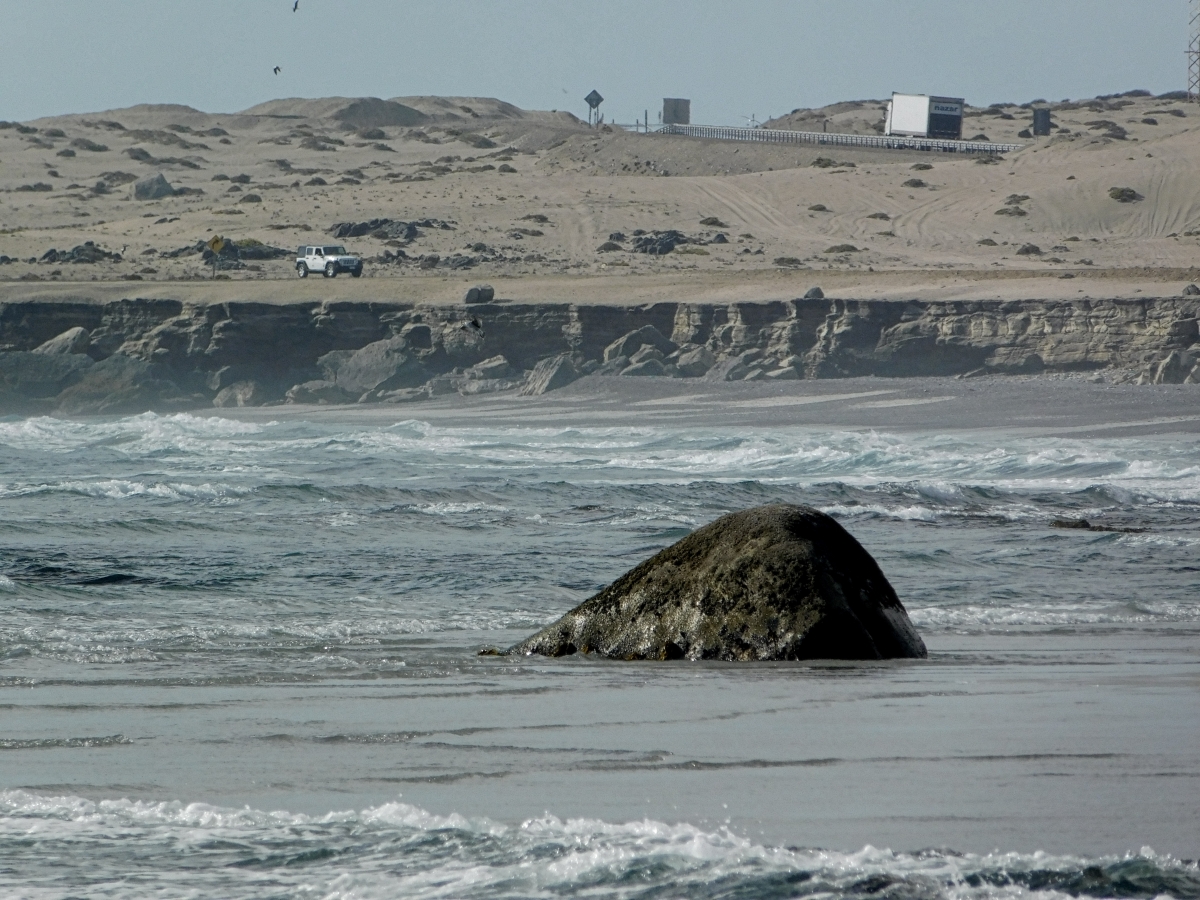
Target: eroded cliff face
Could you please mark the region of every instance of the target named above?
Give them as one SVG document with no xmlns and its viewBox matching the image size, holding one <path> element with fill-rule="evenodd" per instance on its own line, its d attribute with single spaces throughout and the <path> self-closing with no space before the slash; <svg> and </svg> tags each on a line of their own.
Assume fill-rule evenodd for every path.
<svg viewBox="0 0 1200 900">
<path fill-rule="evenodd" d="M 169 299 L 133 299 L 105 304 L 58 300 L 0 303 L 0 412 L 123 413 L 136 411 L 287 402 L 401 402 L 447 393 L 521 389 L 534 393 L 558 387 L 586 374 L 645 375 L 733 380 L 1025 373 L 1114 369 L 1140 381 L 1200 382 L 1200 297 L 1121 300 L 947 302 L 815 300 L 718 305 L 664 303 L 635 307 L 497 302 L 456 307 L 385 303 L 268 304 L 256 303 L 185 304 Z"/>
<path fill-rule="evenodd" d="M 807 377 L 951 375 L 982 369 L 998 373 L 1082 370 L 1113 367 L 1139 370 L 1175 350 L 1184 351 L 1198 343 L 1197 318 L 1200 305 L 1194 297 L 1161 299 L 1113 300 L 898 303 L 835 300 L 816 333 L 816 342 L 806 355 Z"/>
</svg>

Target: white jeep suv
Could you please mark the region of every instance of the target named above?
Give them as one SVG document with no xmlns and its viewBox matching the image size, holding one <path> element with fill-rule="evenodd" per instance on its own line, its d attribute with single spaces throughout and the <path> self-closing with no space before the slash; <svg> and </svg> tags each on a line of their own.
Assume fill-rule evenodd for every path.
<svg viewBox="0 0 1200 900">
<path fill-rule="evenodd" d="M 326 278 L 333 278 L 340 272 L 346 271 L 356 278 L 362 276 L 363 264 L 360 258 L 347 253 L 344 247 L 337 245 L 326 245 L 322 246 L 303 246 L 298 248 L 296 263 L 297 275 L 302 278 L 307 277 L 310 272 L 322 272 Z"/>
</svg>

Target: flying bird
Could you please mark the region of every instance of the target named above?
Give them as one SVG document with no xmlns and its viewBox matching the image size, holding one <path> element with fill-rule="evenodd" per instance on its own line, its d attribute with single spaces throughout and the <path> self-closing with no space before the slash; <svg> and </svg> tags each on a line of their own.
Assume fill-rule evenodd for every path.
<svg viewBox="0 0 1200 900">
<path fill-rule="evenodd" d="M 300 0 L 295 0 L 293 7 L 293 11 L 294 13 L 298 11 L 299 1 Z"/>
<path fill-rule="evenodd" d="M 275 66 L 273 70 L 273 71 L 275 75 L 279 75 L 281 72 L 281 67 L 277 66 Z"/>
</svg>

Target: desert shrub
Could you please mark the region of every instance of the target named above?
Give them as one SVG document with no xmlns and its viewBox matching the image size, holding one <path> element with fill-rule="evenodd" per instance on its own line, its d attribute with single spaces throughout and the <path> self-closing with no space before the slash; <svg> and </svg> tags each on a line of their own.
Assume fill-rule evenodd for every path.
<svg viewBox="0 0 1200 900">
<path fill-rule="evenodd" d="M 106 152 L 109 148 L 105 145 L 97 143 L 85 138 L 77 138 L 71 142 L 71 146 L 76 148 L 93 152 Z"/>
<path fill-rule="evenodd" d="M 1114 187 L 1109 190 L 1108 195 L 1112 199 L 1122 203 L 1129 203 L 1139 201 L 1145 199 L 1133 189 L 1126 187 Z"/>
<path fill-rule="evenodd" d="M 463 142 L 478 149 L 490 149 L 498 146 L 495 142 L 482 135 L 471 133 L 467 133 L 459 135 L 458 139 Z"/>
</svg>

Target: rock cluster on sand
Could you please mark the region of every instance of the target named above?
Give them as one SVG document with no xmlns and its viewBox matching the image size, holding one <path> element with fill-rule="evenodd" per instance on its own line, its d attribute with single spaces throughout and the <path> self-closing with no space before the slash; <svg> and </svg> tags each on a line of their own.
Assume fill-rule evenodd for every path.
<svg viewBox="0 0 1200 900">
<path fill-rule="evenodd" d="M 698 530 L 637 567 L 551 625 L 511 649 L 507 653 L 558 657 L 579 652 L 626 660 L 710 659 L 735 661 L 924 658 L 928 654 L 897 595 L 871 556 L 832 518 L 810 507 L 775 504 L 728 515 Z"/>
</svg>

